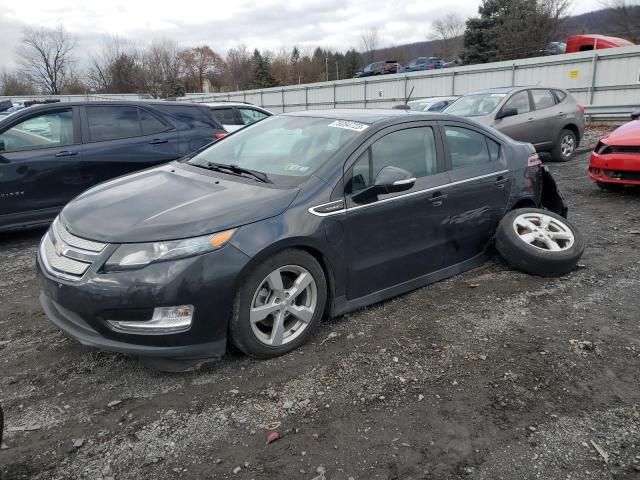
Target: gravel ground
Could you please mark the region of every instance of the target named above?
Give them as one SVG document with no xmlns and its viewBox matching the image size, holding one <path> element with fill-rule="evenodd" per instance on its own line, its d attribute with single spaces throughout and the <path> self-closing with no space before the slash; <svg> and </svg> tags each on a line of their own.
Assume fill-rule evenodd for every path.
<svg viewBox="0 0 640 480">
<path fill-rule="evenodd" d="M 134 358 L 86 349 L 65 336 L 46 319 L 38 304 L 33 258 L 42 231 L 5 235 L 0 242 L 0 398 L 7 414 L 6 448 L 0 450 L 1 479 L 174 479 L 178 478 L 289 479 L 496 479 L 595 480 L 640 478 L 640 229 L 639 192 L 603 193 L 586 177 L 586 153 L 568 163 L 549 165 L 570 205 L 570 216 L 589 241 L 579 269 L 564 278 L 536 278 L 512 270 L 497 257 L 478 269 L 357 312 L 324 322 L 307 346 L 285 357 L 259 362 L 233 353 L 204 371 L 185 374 L 164 374 L 145 368 Z M 276 429 L 282 438 L 266 446 L 265 434 Z"/>
</svg>

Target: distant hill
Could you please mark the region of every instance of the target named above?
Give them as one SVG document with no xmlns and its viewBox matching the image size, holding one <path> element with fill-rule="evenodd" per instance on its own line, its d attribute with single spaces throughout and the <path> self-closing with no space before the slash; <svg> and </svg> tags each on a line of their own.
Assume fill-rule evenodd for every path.
<svg viewBox="0 0 640 480">
<path fill-rule="evenodd" d="M 618 18 L 611 9 L 604 9 L 564 18 L 561 23 L 560 32 L 556 40 L 565 41 L 567 36 L 574 34 L 589 33 L 597 33 L 607 35 L 618 36 L 638 43 L 640 36 L 640 5 L 631 7 L 631 14 L 626 21 L 626 25 L 621 25 Z M 440 49 L 440 41 L 433 40 L 400 45 L 379 49 L 374 52 L 374 60 L 395 60 L 401 63 L 405 63 L 411 59 L 421 56 L 437 56 Z"/>
</svg>

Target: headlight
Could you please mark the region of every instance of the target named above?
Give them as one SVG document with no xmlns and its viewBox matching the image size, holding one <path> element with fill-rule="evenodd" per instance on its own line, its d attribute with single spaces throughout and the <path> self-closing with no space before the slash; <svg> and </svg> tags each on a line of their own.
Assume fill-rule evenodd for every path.
<svg viewBox="0 0 640 480">
<path fill-rule="evenodd" d="M 230 240 L 237 229 L 225 231 L 198 237 L 172 241 L 147 243 L 127 244 L 120 245 L 107 261 L 104 266 L 105 271 L 116 271 L 141 268 L 151 263 L 188 257 L 197 255 L 216 250 L 222 247 Z"/>
</svg>

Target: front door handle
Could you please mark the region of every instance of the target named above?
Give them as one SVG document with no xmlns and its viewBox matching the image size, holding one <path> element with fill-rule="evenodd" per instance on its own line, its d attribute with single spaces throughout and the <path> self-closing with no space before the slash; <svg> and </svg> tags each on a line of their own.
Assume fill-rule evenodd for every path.
<svg viewBox="0 0 640 480">
<path fill-rule="evenodd" d="M 153 140 L 148 143 L 154 145 L 156 144 L 159 144 L 168 143 L 168 140 L 166 139 L 153 139 Z"/>
<path fill-rule="evenodd" d="M 431 197 L 429 200 L 432 205 L 437 207 L 442 205 L 444 200 L 447 198 L 447 195 L 440 192 L 435 192 Z"/>
<path fill-rule="evenodd" d="M 55 153 L 55 157 L 65 157 L 74 156 L 78 155 L 78 152 L 70 151 L 65 151 L 67 150 L 59 152 L 56 155 Z"/>
<path fill-rule="evenodd" d="M 495 185 L 499 188 L 504 188 L 506 183 L 508 183 L 509 179 L 504 177 L 505 176 L 498 176 L 494 184 Z"/>
</svg>

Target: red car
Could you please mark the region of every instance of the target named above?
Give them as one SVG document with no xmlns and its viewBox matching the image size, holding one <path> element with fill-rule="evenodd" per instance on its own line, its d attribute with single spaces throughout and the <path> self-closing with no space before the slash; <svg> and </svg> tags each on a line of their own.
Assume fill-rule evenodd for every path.
<svg viewBox="0 0 640 480">
<path fill-rule="evenodd" d="M 589 175 L 602 189 L 619 189 L 626 185 L 640 185 L 640 112 L 635 112 L 632 116 L 632 121 L 621 126 L 599 141 L 591 155 L 589 167 Z"/>
</svg>

